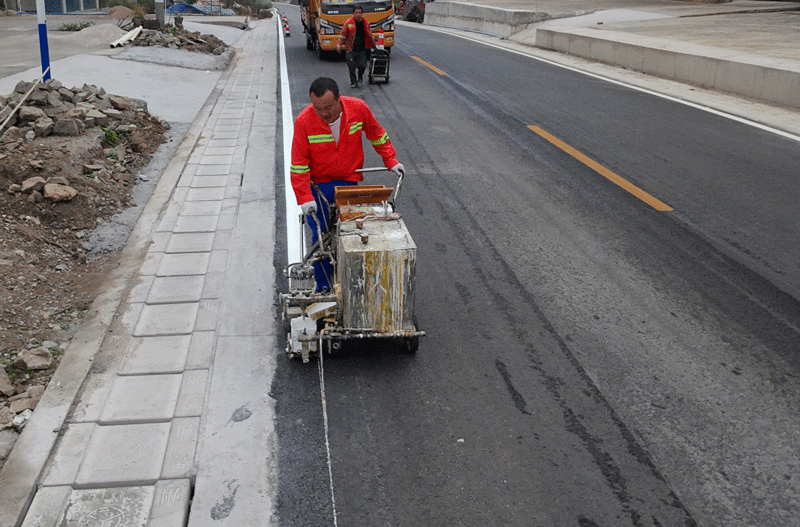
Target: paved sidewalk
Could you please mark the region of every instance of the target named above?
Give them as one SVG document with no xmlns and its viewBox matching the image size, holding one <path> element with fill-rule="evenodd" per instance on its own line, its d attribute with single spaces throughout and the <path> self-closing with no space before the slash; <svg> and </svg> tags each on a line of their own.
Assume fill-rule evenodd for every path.
<svg viewBox="0 0 800 527">
<path fill-rule="evenodd" d="M 233 65 L 218 81 L 215 92 L 200 112 L 161 180 L 122 256 L 128 267 L 119 269 L 109 289 L 93 304 L 92 315 L 74 338 L 57 373 L 2 470 L 0 526 L 143 525 L 154 527 L 221 525 L 262 527 L 271 524 L 274 436 L 272 432 L 273 408 L 268 382 L 275 367 L 273 247 L 275 238 L 274 168 L 278 110 L 276 98 L 278 18 L 255 22 Z"/>
</svg>

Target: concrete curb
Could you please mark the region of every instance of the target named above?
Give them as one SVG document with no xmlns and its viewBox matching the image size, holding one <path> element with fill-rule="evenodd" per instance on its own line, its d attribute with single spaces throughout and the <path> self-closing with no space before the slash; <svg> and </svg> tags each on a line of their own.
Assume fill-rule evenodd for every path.
<svg viewBox="0 0 800 527">
<path fill-rule="evenodd" d="M 564 53 L 636 71 L 702 87 L 714 89 L 771 103 L 794 108 L 800 108 L 800 63 L 795 61 L 766 58 L 736 51 L 694 44 L 690 46 L 670 40 L 645 37 L 620 32 L 587 28 L 563 29 L 543 29 L 536 29 L 536 47 Z"/>
<path fill-rule="evenodd" d="M 0 504 L 0 526 L 20 526 L 36 491 L 37 483 L 60 435 L 66 419 L 111 325 L 132 278 L 141 265 L 162 212 L 169 201 L 184 166 L 200 135 L 220 92 L 214 89 L 197 116 L 164 172 L 119 257 L 120 266 L 112 272 L 101 293 L 92 304 L 89 317 L 84 321 L 72 340 L 33 415 L 18 439 L 0 474 Z"/>
<path fill-rule="evenodd" d="M 527 29 L 530 24 L 547 20 L 551 18 L 548 14 L 527 10 L 514 10 L 457 2 L 436 2 L 425 4 L 425 24 L 448 27 L 454 27 L 494 35 L 502 38 L 506 38 L 520 31 Z"/>
</svg>

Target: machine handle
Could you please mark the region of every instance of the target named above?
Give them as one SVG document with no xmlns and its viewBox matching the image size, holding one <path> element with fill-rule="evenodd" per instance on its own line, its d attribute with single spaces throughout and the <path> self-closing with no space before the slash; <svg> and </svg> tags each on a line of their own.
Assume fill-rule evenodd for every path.
<svg viewBox="0 0 800 527">
<path fill-rule="evenodd" d="M 395 203 L 399 194 L 401 186 L 403 179 L 402 175 L 398 177 L 398 181 L 394 191 L 390 197 L 389 202 L 392 206 L 394 210 L 395 207 Z M 370 167 L 366 168 L 357 169 L 356 172 L 361 173 L 371 172 L 390 171 L 384 167 Z"/>
</svg>

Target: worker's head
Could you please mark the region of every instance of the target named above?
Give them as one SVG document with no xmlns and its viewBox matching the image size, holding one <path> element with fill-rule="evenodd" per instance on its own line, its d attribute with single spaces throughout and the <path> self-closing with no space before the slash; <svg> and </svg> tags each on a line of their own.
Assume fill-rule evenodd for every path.
<svg viewBox="0 0 800 527">
<path fill-rule="evenodd" d="M 310 87 L 309 94 L 313 108 L 316 113 L 327 125 L 337 120 L 341 114 L 342 110 L 339 93 L 339 88 L 337 84 L 333 79 L 326 77 L 319 77 L 313 81 Z"/>
<path fill-rule="evenodd" d="M 361 7 L 356 6 L 353 10 L 353 15 L 355 19 L 355 20 L 360 22 L 362 20 L 363 12 L 363 8 Z"/>
</svg>

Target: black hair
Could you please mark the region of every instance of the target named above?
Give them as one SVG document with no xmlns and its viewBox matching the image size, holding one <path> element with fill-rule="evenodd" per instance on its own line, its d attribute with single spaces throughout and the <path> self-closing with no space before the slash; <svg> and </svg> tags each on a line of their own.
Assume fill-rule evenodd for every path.
<svg viewBox="0 0 800 527">
<path fill-rule="evenodd" d="M 356 10 L 361 10 L 363 14 L 363 7 L 359 6 L 355 6 L 353 9 L 353 12 L 354 14 Z"/>
<path fill-rule="evenodd" d="M 327 91 L 331 91 L 337 100 L 339 97 L 339 87 L 334 79 L 326 77 L 319 77 L 312 82 L 309 90 L 309 94 L 313 94 L 318 97 L 323 96 Z"/>
</svg>

